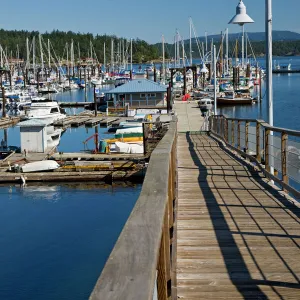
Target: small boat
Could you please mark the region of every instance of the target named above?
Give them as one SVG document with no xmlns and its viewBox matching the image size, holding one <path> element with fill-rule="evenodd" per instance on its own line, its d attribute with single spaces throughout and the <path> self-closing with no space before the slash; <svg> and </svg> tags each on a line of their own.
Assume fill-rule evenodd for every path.
<svg viewBox="0 0 300 300">
<path fill-rule="evenodd" d="M 60 166 L 56 161 L 52 160 L 46 160 L 42 161 L 39 161 L 28 163 L 22 166 L 21 165 L 21 170 L 23 173 L 36 172 L 48 171 L 52 171 L 60 167 Z"/>
<path fill-rule="evenodd" d="M 202 115 L 205 115 L 207 112 L 212 111 L 214 105 L 214 101 L 212 99 L 208 98 L 204 98 L 202 99 L 197 102 L 200 109 L 202 113 Z"/>
<path fill-rule="evenodd" d="M 116 142 L 115 145 L 115 152 L 124 153 L 129 153 L 133 154 L 134 153 L 143 154 L 144 152 L 143 142 L 127 143 L 120 142 Z M 111 150 L 112 152 L 112 149 Z"/>
<path fill-rule="evenodd" d="M 217 97 L 217 105 L 250 105 L 254 103 L 254 99 L 250 96 L 246 96 L 238 94 L 232 91 L 228 91 L 224 93 L 221 93 L 221 96 Z"/>
<path fill-rule="evenodd" d="M 39 119 L 44 121 L 48 123 L 51 123 L 57 120 L 65 118 L 66 116 L 64 112 L 59 106 L 58 102 L 56 101 L 49 100 L 44 98 L 40 98 L 36 97 L 38 98 L 33 98 L 32 101 L 31 105 L 25 111 L 25 115 L 21 118 L 25 120 L 32 119 Z"/>
</svg>

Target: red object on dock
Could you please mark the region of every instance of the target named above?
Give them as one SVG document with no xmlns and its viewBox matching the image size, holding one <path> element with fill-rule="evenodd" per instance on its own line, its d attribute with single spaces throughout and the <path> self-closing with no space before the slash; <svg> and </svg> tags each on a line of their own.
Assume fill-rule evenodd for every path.
<svg viewBox="0 0 300 300">
<path fill-rule="evenodd" d="M 182 101 L 186 101 L 190 98 L 190 94 L 188 94 L 190 93 L 186 94 L 182 97 Z"/>
</svg>

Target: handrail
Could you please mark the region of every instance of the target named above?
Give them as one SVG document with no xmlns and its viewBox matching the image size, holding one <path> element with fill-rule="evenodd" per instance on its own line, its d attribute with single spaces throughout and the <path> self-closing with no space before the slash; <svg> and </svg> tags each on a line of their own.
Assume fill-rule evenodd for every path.
<svg viewBox="0 0 300 300">
<path fill-rule="evenodd" d="M 300 131 L 293 130 L 285 128 L 277 127 L 269 125 L 266 121 L 257 119 L 245 118 L 235 118 L 229 117 L 225 115 L 218 115 L 214 117 L 222 117 L 227 119 L 228 120 L 237 121 L 254 123 L 258 123 L 266 128 L 276 132 L 285 132 L 285 133 L 299 137 L 300 137 Z"/>
<path fill-rule="evenodd" d="M 297 198 L 300 198 L 300 193 L 299 189 L 300 183 L 300 178 L 297 172 L 300 172 L 300 148 L 294 146 L 300 146 L 300 141 L 291 140 L 289 145 L 289 136 L 300 138 L 300 131 L 293 130 L 271 126 L 266 122 L 262 120 L 245 118 L 241 119 L 228 117 L 223 115 L 210 116 L 210 132 L 225 143 L 228 147 L 255 163 L 258 168 L 265 174 L 265 176 L 272 180 L 282 187 L 285 191 L 289 192 Z M 273 132 L 281 133 L 275 138 L 280 139 L 280 145 L 276 147 Z M 292 168 L 294 173 L 296 169 L 297 178 L 290 176 L 289 167 L 293 162 Z M 251 123 L 255 123 L 255 133 L 250 133 L 249 128 Z M 244 131 L 241 130 L 241 123 L 245 123 Z M 290 183 L 291 178 L 294 182 L 294 187 Z M 277 164 L 278 170 L 273 167 Z M 243 133 L 244 139 L 240 138 Z M 271 168 L 274 168 L 274 175 Z M 243 140 L 244 147 L 241 146 Z M 252 152 L 250 149 L 252 145 Z"/>
<path fill-rule="evenodd" d="M 176 123 L 171 121 L 169 129 L 163 138 L 152 153 L 140 195 L 132 212 L 122 231 L 90 296 L 90 300 L 115 300 L 119 299 L 126 300 L 152 300 L 154 291 L 157 283 L 157 288 L 158 300 L 168 300 L 168 283 L 171 279 L 171 257 L 170 250 L 171 242 L 170 233 L 173 226 L 173 208 L 175 196 L 176 148 L 177 137 L 176 132 Z"/>
</svg>

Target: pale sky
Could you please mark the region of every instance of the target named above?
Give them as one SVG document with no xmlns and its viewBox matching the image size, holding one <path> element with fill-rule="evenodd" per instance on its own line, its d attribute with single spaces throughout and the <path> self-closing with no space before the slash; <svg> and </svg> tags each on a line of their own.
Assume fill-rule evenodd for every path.
<svg viewBox="0 0 300 300">
<path fill-rule="evenodd" d="M 55 29 L 64 31 L 87 32 L 95 34 L 113 34 L 119 37 L 132 38 L 139 38 L 151 43 L 160 42 L 162 33 L 168 43 L 172 43 L 176 28 L 185 39 L 189 37 L 189 16 L 193 20 L 198 36 L 203 36 L 206 30 L 209 34 L 219 33 L 228 27 L 230 32 L 239 32 L 239 25 L 228 25 L 228 21 L 232 18 L 239 0 L 190 0 L 186 1 L 172 0 L 92 0 L 85 1 L 79 0 L 14 0 L 12 1 L 2 1 L 1 10 L 0 27 L 4 29 L 12 29 L 37 30 L 43 32 Z M 273 29 L 300 32 L 299 14 L 300 10 L 300 0 L 273 0 Z M 248 32 L 264 31 L 265 5 L 265 0 L 243 0 L 247 8 L 247 12 L 256 22 L 245 27 Z"/>
</svg>

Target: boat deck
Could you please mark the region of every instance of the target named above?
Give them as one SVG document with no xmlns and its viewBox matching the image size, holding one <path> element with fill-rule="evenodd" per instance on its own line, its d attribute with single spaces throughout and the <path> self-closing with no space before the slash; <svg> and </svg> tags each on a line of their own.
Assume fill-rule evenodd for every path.
<svg viewBox="0 0 300 300">
<path fill-rule="evenodd" d="M 204 133 L 190 131 L 186 124 L 190 123 L 188 113 L 184 117 L 183 109 L 178 127 L 182 129 L 178 136 L 178 146 L 177 150 L 178 164 L 178 196 L 176 229 L 175 234 L 176 243 L 175 252 L 176 278 L 175 289 L 179 299 L 300 299 L 300 211 L 299 204 L 294 204 L 290 198 L 269 183 L 260 173 L 232 154 L 211 137 Z M 184 133 L 183 127 L 187 128 Z"/>
</svg>

